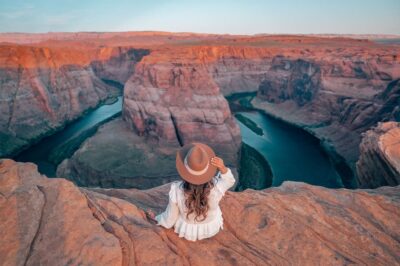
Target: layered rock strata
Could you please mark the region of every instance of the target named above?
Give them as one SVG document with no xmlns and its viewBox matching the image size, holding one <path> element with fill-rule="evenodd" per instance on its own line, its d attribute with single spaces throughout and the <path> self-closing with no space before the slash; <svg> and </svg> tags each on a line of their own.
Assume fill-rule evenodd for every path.
<svg viewBox="0 0 400 266">
<path fill-rule="evenodd" d="M 197 54 L 176 54 L 172 51 L 157 51 L 145 58 L 137 66 L 134 74 L 126 83 L 124 94 L 123 118 L 137 134 L 151 140 L 166 142 L 181 146 L 191 142 L 204 142 L 214 148 L 217 154 L 225 159 L 226 163 L 231 166 L 237 166 L 241 141 L 240 130 L 231 113 L 228 104 Z"/>
<path fill-rule="evenodd" d="M 361 134 L 379 121 L 400 120 L 399 92 L 400 63 L 399 59 L 400 47 L 379 45 L 372 42 L 335 38 L 331 39 L 276 37 L 238 39 L 236 44 L 229 40 L 222 44 L 208 45 L 184 45 L 177 47 L 164 47 L 155 50 L 138 65 L 136 74 L 127 83 L 126 105 L 124 117 L 136 131 L 143 134 L 161 136 L 176 142 L 181 131 L 183 141 L 186 135 L 196 136 L 191 129 L 187 134 L 181 121 L 187 122 L 186 113 L 195 118 L 199 117 L 189 106 L 201 104 L 208 112 L 209 100 L 206 104 L 185 92 L 189 88 L 196 94 L 200 91 L 214 91 L 215 98 L 219 99 L 216 86 L 224 96 L 239 92 L 257 91 L 257 96 L 252 102 L 253 106 L 284 120 L 302 127 L 311 132 L 323 141 L 324 145 L 347 160 L 353 169 L 359 155 L 358 147 L 361 140 Z M 198 118 L 202 121 L 212 121 L 206 116 Z M 174 122 L 178 110 L 182 115 Z M 172 93 L 179 90 L 180 94 Z M 172 106 L 171 110 L 165 106 Z"/>
<path fill-rule="evenodd" d="M 0 99 L 0 156 L 11 153 L 70 121 L 111 95 L 108 84 L 122 86 L 127 79 L 123 116 L 125 120 L 136 133 L 145 137 L 149 143 L 167 142 L 175 147 L 192 141 L 203 141 L 209 143 L 231 166 L 238 165 L 240 142 L 239 129 L 232 118 L 224 96 L 237 92 L 257 91 L 257 96 L 251 102 L 254 107 L 284 120 L 302 127 L 320 138 L 325 147 L 332 152 L 336 164 L 344 164 L 344 159 L 355 171 L 355 163 L 358 159 L 361 134 L 380 121 L 400 121 L 400 55 L 400 47 L 395 44 L 385 45 L 366 40 L 358 40 L 334 37 L 327 38 L 312 36 L 230 36 L 158 33 L 79 33 L 70 35 L 62 33 L 36 36 L 29 35 L 28 42 L 38 42 L 29 46 L 5 44 L 0 45 L 1 63 L 4 68 Z M 23 41 L 21 35 L 3 35 L 6 40 Z"/>
<path fill-rule="evenodd" d="M 361 188 L 374 188 L 382 186 L 396 186 L 400 184 L 400 123 L 396 122 L 387 122 L 385 123 L 380 123 L 375 127 L 364 133 L 360 148 L 361 155 L 357 163 L 358 182 Z"/>
<path fill-rule="evenodd" d="M 0 157 L 16 153 L 25 147 L 60 128 L 70 121 L 79 117 L 87 111 L 95 107 L 108 98 L 120 95 L 121 91 L 116 84 L 123 84 L 133 72 L 135 65 L 148 50 L 107 47 L 109 48 L 67 47 L 49 47 L 0 45 Z M 114 81 L 114 84 L 106 81 Z"/>
</svg>

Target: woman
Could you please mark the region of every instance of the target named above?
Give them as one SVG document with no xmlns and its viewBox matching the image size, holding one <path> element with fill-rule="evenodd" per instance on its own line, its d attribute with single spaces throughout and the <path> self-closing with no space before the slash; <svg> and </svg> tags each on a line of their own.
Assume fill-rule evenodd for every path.
<svg viewBox="0 0 400 266">
<path fill-rule="evenodd" d="M 158 225 L 168 228 L 174 227 L 175 232 L 188 240 L 194 241 L 215 236 L 223 226 L 223 218 L 219 203 L 227 190 L 234 185 L 235 180 L 230 169 L 225 166 L 223 160 L 215 155 L 214 151 L 207 145 L 200 143 L 191 143 L 183 147 L 177 152 L 176 161 L 176 165 L 178 172 L 183 180 L 172 183 L 169 193 L 169 202 L 166 210 L 162 213 L 154 217 L 154 213 L 150 212 L 148 214 L 150 218 L 155 219 Z M 217 169 L 219 173 L 216 175 Z"/>
</svg>

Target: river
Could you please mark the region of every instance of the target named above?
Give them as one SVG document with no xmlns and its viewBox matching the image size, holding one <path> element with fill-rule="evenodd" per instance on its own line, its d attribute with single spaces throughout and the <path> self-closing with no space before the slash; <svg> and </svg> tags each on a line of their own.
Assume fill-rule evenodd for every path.
<svg viewBox="0 0 400 266">
<path fill-rule="evenodd" d="M 319 140 L 304 130 L 255 111 L 242 111 L 234 113 L 241 118 L 237 120 L 241 129 L 243 142 L 254 148 L 269 162 L 273 175 L 272 186 L 279 186 L 283 181 L 288 180 L 300 181 L 331 188 L 343 187 L 341 179 L 330 160 L 319 144 Z M 69 124 L 65 128 L 50 136 L 43 139 L 18 155 L 15 160 L 25 162 L 33 162 L 37 164 L 40 172 L 50 177 L 54 177 L 56 173 L 56 167 L 62 160 L 71 156 L 79 147 L 83 141 L 95 133 L 99 125 L 103 124 L 121 113 L 122 107 L 122 96 L 115 103 L 101 106 Z"/>
<path fill-rule="evenodd" d="M 92 111 L 78 119 L 68 124 L 66 127 L 52 135 L 44 138 L 40 141 L 19 154 L 15 159 L 21 162 L 32 162 L 38 165 L 39 172 L 53 178 L 56 173 L 56 167 L 62 160 L 62 159 L 70 157 L 85 139 L 95 133 L 97 127 L 121 113 L 122 107 L 122 97 L 120 96 L 117 101 L 111 104 L 105 104 Z"/>
<path fill-rule="evenodd" d="M 291 125 L 268 116 L 257 111 L 236 112 L 236 116 L 241 115 L 243 118 L 237 120 L 241 129 L 242 137 L 242 141 L 254 148 L 264 156 L 270 165 L 273 175 L 272 186 L 278 186 L 287 180 L 306 182 L 310 184 L 333 188 L 343 187 L 342 181 L 340 176 L 336 171 L 333 164 L 323 149 L 320 145 L 319 140 L 304 130 Z M 247 126 L 239 120 L 247 121 Z"/>
</svg>

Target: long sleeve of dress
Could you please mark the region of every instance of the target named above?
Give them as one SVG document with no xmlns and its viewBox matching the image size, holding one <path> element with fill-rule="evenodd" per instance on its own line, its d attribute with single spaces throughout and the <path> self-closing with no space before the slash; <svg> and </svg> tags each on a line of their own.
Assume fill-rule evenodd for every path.
<svg viewBox="0 0 400 266">
<path fill-rule="evenodd" d="M 177 204 L 176 189 L 176 183 L 172 183 L 171 186 L 169 194 L 169 202 L 165 211 L 155 217 L 158 223 L 157 224 L 162 226 L 168 229 L 174 226 L 174 225 L 178 218 L 179 214 L 179 209 Z"/>
<path fill-rule="evenodd" d="M 235 184 L 235 179 L 230 168 L 227 168 L 228 171 L 224 174 L 221 173 L 217 183 L 216 186 L 221 193 L 223 194 L 230 188 Z"/>
</svg>

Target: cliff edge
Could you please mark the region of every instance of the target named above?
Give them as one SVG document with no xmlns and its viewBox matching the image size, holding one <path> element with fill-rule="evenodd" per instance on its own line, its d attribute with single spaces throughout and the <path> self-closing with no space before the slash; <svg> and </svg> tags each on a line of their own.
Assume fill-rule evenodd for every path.
<svg viewBox="0 0 400 266">
<path fill-rule="evenodd" d="M 258 191 L 248 190 L 238 193 L 229 191 L 221 203 L 224 219 L 224 229 L 213 238 L 195 242 L 190 242 L 179 238 L 174 232 L 154 225 L 147 220 L 143 210 L 148 208 L 160 213 L 166 207 L 169 184 L 147 190 L 125 189 L 90 189 L 78 188 L 69 181 L 57 178 L 51 179 L 39 174 L 35 165 L 28 163 L 17 163 L 11 160 L 0 160 L 0 252 L 0 265 L 125 265 L 261 265 L 350 264 L 395 265 L 400 263 L 400 187 L 383 187 L 373 190 L 330 189 L 293 182 L 285 182 L 282 186 Z"/>
</svg>

